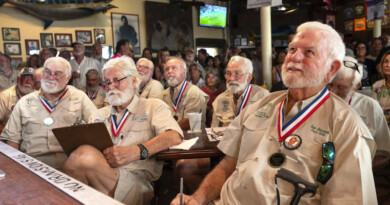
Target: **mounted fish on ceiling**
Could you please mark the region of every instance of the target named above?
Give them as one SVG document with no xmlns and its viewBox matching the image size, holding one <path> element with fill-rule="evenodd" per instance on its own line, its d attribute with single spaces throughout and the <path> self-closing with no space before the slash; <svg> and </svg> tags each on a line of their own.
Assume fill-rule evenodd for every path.
<svg viewBox="0 0 390 205">
<path fill-rule="evenodd" d="M 118 7 L 108 4 L 113 0 L 0 0 L 0 7 L 7 2 L 45 21 L 44 29 L 48 28 L 54 20 L 68 20 L 75 19 L 91 15 L 98 12 L 105 12 L 110 9 Z"/>
</svg>

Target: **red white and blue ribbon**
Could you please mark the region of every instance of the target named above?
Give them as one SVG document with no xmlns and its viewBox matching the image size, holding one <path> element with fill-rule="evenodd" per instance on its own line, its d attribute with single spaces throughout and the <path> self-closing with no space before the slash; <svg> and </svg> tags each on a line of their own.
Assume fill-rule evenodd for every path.
<svg viewBox="0 0 390 205">
<path fill-rule="evenodd" d="M 116 121 L 116 117 L 115 115 L 111 115 L 111 121 L 112 135 L 113 133 L 114 137 L 118 137 L 117 136 L 120 132 L 129 115 L 129 112 L 126 108 L 126 111 L 124 115 L 121 120 L 120 119 L 119 126 Z"/>
<path fill-rule="evenodd" d="M 177 98 L 175 102 L 171 99 L 172 103 L 172 106 L 175 112 L 177 111 L 179 104 L 181 100 L 182 96 L 183 95 L 188 84 L 188 83 L 185 79 L 182 85 Z"/>
<path fill-rule="evenodd" d="M 68 87 L 64 92 L 59 98 L 53 107 L 42 97 L 42 95 L 39 96 L 41 101 L 43 105 L 49 113 L 52 113 L 53 111 L 60 101 L 64 96 L 67 93 L 68 89 Z"/>
<path fill-rule="evenodd" d="M 286 102 L 286 97 L 281 103 L 279 109 L 278 122 L 278 126 L 279 142 L 282 142 L 286 137 L 290 135 L 302 124 L 313 114 L 325 103 L 328 98 L 329 100 L 330 93 L 327 88 L 326 86 L 321 92 L 319 96 L 318 96 L 309 104 L 304 108 L 288 122 L 284 125 L 284 111 L 283 107 L 285 100 Z"/>
<path fill-rule="evenodd" d="M 243 97 L 243 99 L 241 103 L 240 107 L 238 111 L 239 112 L 235 114 L 236 118 L 240 113 L 243 108 L 244 110 L 244 108 L 249 100 L 250 95 L 252 90 L 252 88 L 251 84 L 248 84 L 247 88 Z"/>
<path fill-rule="evenodd" d="M 101 86 L 98 86 L 96 91 L 92 94 L 88 91 L 86 91 L 86 93 L 91 100 L 95 99 L 97 95 L 98 91 L 99 93 L 100 87 Z"/>
</svg>

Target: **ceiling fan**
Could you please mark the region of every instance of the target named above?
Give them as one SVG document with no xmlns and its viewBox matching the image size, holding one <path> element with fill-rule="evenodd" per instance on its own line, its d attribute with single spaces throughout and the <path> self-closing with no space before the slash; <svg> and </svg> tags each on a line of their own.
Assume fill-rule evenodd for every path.
<svg viewBox="0 0 390 205">
<path fill-rule="evenodd" d="M 170 4 L 182 5 L 191 6 L 197 6 L 195 7 L 201 6 L 205 6 L 205 3 L 201 1 L 192 0 L 192 1 L 176 0 L 170 0 Z"/>
</svg>

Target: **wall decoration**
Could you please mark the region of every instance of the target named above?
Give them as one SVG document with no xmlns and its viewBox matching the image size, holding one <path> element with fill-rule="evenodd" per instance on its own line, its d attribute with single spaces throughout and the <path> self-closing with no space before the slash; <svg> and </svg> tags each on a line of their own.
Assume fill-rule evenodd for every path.
<svg viewBox="0 0 390 205">
<path fill-rule="evenodd" d="M 241 46 L 247 46 L 247 38 L 241 38 Z"/>
<path fill-rule="evenodd" d="M 360 19 L 355 19 L 354 22 L 354 30 L 357 31 L 361 31 L 366 30 L 366 19 L 364 18 L 358 18 Z"/>
<path fill-rule="evenodd" d="M 365 5 L 363 4 L 359 4 L 355 5 L 354 9 L 356 17 L 364 16 L 365 14 Z"/>
<path fill-rule="evenodd" d="M 105 29 L 94 29 L 94 33 L 95 43 L 104 44 L 106 44 Z"/>
<path fill-rule="evenodd" d="M 112 27 L 114 47 L 115 47 L 117 42 L 122 39 L 127 39 L 132 47 L 132 48 L 135 53 L 136 54 L 140 54 L 140 43 L 139 24 L 138 15 L 129 14 L 117 13 L 111 13 Z"/>
<path fill-rule="evenodd" d="M 385 12 L 389 12 L 389 0 L 384 0 L 384 6 Z"/>
<path fill-rule="evenodd" d="M 61 34 L 55 34 L 55 46 L 58 47 L 71 47 L 72 43 L 72 34 L 63 34 L 59 33 Z"/>
<path fill-rule="evenodd" d="M 343 14 L 344 12 L 344 19 L 353 19 L 355 15 L 354 8 L 351 6 L 346 6 L 344 9 Z"/>
<path fill-rule="evenodd" d="M 85 44 L 92 44 L 92 32 L 87 30 L 77 30 L 75 31 L 76 37 L 76 41 L 80 41 L 84 43 Z"/>
<path fill-rule="evenodd" d="M 25 42 L 26 50 L 26 54 L 28 55 L 39 54 L 40 47 L 39 46 L 39 40 L 26 39 Z"/>
<path fill-rule="evenodd" d="M 17 69 L 20 63 L 22 63 L 22 58 L 20 57 L 12 57 L 11 60 L 11 65 L 12 69 Z"/>
<path fill-rule="evenodd" d="M 54 47 L 53 34 L 51 33 L 40 33 L 41 47 L 44 48 Z"/>
<path fill-rule="evenodd" d="M 354 28 L 354 21 L 352 20 L 348 20 L 350 21 L 345 21 L 345 32 L 353 32 Z"/>
<path fill-rule="evenodd" d="M 20 33 L 19 28 L 2 28 L 3 40 L 6 41 L 20 41 Z"/>
<path fill-rule="evenodd" d="M 235 38 L 234 41 L 234 46 L 240 46 L 241 45 L 240 42 L 241 44 L 241 39 L 239 38 Z"/>
<path fill-rule="evenodd" d="M 20 43 L 4 43 L 4 53 L 8 55 L 21 55 L 21 47 Z"/>
<path fill-rule="evenodd" d="M 333 14 L 326 14 L 326 18 L 325 20 L 326 24 L 330 25 L 332 28 L 335 28 L 336 23 L 335 22 L 335 15 Z"/>
<path fill-rule="evenodd" d="M 145 6 L 146 26 L 148 47 L 155 51 L 159 50 L 163 48 L 167 48 L 171 51 L 182 51 L 186 49 L 194 49 L 193 35 L 192 6 L 188 6 L 173 4 L 161 3 L 146 1 Z"/>
</svg>

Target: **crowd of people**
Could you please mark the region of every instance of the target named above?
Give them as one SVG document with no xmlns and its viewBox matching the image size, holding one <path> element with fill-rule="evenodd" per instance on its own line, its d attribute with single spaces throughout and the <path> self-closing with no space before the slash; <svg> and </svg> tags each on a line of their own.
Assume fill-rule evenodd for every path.
<svg viewBox="0 0 390 205">
<path fill-rule="evenodd" d="M 163 162 L 155 159 L 154 154 L 182 142 L 185 131 L 190 130 L 189 113 L 202 113 L 202 127 L 227 127 L 218 147 L 225 155 L 215 168 L 210 167 L 209 159 L 190 159 L 177 161 L 176 167 L 191 195 L 184 195 L 183 204 L 266 204 L 287 203 L 293 200 L 296 184 L 287 180 L 276 180 L 280 170 L 287 169 L 307 182 L 320 185 L 311 196 L 303 195 L 298 198 L 302 204 L 339 204 L 347 202 L 354 204 L 377 204 L 373 172 L 388 167 L 390 158 L 390 81 L 390 50 L 383 38 L 376 38 L 369 44 L 359 41 L 349 43 L 345 45 L 340 35 L 330 26 L 317 22 L 308 22 L 298 26 L 296 34 L 289 35 L 289 47 L 273 53 L 275 62 L 272 68 L 272 91 L 262 87 L 264 80 L 261 61 L 261 44 L 257 44 L 254 53 L 246 53 L 235 47 L 229 47 L 224 55 L 210 56 L 205 49 L 178 52 L 173 55 L 166 49 L 159 50 L 155 59 L 150 48 L 144 48 L 141 58 L 136 59 L 127 39 L 118 41 L 115 54 L 111 59 L 102 59 L 102 45 L 94 43 L 91 57 L 86 57 L 84 43 L 76 41 L 72 46 L 74 51 L 50 49 L 43 49 L 39 55 L 31 55 L 20 71 L 11 68 L 11 58 L 4 54 L 0 54 L 0 114 L 2 134 L 0 140 L 126 204 L 148 204 L 154 195 L 153 184 L 161 175 Z M 114 144 L 102 152 L 89 145 L 80 146 L 67 157 L 52 132 L 53 128 L 70 126 L 79 121 L 86 123 L 104 122 Z M 367 96 L 366 87 L 372 87 L 372 96 Z M 170 204 L 181 204 L 179 195 Z"/>
</svg>

